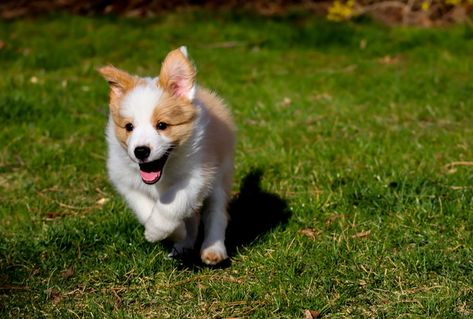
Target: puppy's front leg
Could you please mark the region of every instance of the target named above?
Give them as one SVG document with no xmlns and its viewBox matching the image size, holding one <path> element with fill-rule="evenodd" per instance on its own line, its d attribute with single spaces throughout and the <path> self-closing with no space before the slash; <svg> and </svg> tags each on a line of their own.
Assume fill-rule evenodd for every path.
<svg viewBox="0 0 473 319">
<path fill-rule="evenodd" d="M 150 217 L 145 224 L 145 232 L 144 234 L 147 241 L 151 242 L 155 242 L 160 241 L 169 237 L 174 241 L 178 241 L 184 239 L 186 236 L 186 232 L 184 223 L 174 216 L 172 216 L 172 211 L 167 210 L 160 205 L 156 205 Z"/>
<path fill-rule="evenodd" d="M 172 235 L 174 241 L 178 241 L 183 240 L 186 236 L 186 229 L 183 222 L 185 218 L 190 216 L 196 209 L 199 205 L 197 200 L 198 196 L 197 192 L 185 189 L 181 189 L 177 191 L 170 191 L 164 194 L 156 203 L 149 218 L 145 224 L 145 237 L 149 242 L 154 242 L 162 240 Z"/>
</svg>

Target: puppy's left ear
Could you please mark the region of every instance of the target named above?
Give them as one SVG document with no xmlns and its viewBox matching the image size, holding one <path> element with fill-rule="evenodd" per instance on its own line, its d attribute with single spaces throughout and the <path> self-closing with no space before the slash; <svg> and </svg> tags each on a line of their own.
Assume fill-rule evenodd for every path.
<svg viewBox="0 0 473 319">
<path fill-rule="evenodd" d="M 162 65 L 159 77 L 159 85 L 166 91 L 172 95 L 178 97 L 183 97 L 188 99 L 191 101 L 194 99 L 196 90 L 195 85 L 196 70 L 187 57 L 187 51 L 186 47 L 181 47 L 172 51 L 167 55 Z"/>
</svg>

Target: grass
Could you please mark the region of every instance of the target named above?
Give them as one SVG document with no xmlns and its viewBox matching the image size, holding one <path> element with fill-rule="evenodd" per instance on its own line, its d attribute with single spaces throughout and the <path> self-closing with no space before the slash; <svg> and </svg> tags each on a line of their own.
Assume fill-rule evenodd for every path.
<svg viewBox="0 0 473 319">
<path fill-rule="evenodd" d="M 305 309 L 320 311 L 324 318 L 361 317 L 414 317 L 465 318 L 473 316 L 473 167 L 448 163 L 473 160 L 473 31 L 461 25 L 443 29 L 385 28 L 366 21 L 336 25 L 308 15 L 298 14 L 271 19 L 236 13 L 214 14 L 194 10 L 144 20 L 97 17 L 55 16 L 0 23 L 0 39 L 5 43 L 0 51 L 0 120 L 0 317 L 216 318 L 303 318 Z M 198 67 L 200 83 L 216 90 L 230 104 L 238 129 L 235 194 L 233 233 L 235 241 L 231 264 L 225 268 L 187 267 L 165 257 L 168 251 L 165 245 L 146 243 L 142 228 L 108 183 L 104 167 L 106 150 L 103 133 L 107 114 L 107 86 L 94 69 L 109 62 L 139 75 L 156 75 L 166 52 L 185 43 Z M 238 240 L 238 230 L 246 240 Z"/>
</svg>

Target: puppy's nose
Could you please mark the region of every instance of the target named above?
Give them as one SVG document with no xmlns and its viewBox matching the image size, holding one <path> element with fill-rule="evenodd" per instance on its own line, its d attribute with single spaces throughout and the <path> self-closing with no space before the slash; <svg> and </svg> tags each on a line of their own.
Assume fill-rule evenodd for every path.
<svg viewBox="0 0 473 319">
<path fill-rule="evenodd" d="M 134 154 L 138 160 L 143 160 L 147 159 L 150 153 L 150 148 L 146 146 L 139 146 L 134 149 Z"/>
</svg>

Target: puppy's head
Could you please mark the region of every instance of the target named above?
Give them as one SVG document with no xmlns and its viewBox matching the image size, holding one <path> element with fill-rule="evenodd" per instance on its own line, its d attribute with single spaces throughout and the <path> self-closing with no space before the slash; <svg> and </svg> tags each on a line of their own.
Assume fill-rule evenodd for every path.
<svg viewBox="0 0 473 319">
<path fill-rule="evenodd" d="M 112 66 L 105 66 L 98 70 L 110 85 L 110 116 L 113 121 L 115 135 L 130 157 L 140 168 L 140 172 L 143 182 L 150 184 L 158 182 L 161 177 L 170 153 L 188 140 L 192 133 L 197 112 L 192 103 L 195 93 L 195 70 L 192 64 L 188 59 L 185 47 L 169 52 L 163 63 L 159 77 L 153 79 L 149 78 L 140 78 L 129 74 Z"/>
</svg>

